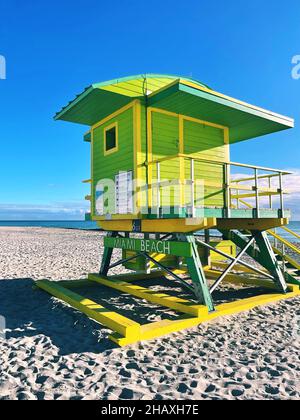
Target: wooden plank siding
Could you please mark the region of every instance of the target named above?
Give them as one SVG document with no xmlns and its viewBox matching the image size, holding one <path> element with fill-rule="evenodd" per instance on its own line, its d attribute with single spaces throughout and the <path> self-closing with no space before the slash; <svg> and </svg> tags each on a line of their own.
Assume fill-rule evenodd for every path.
<svg viewBox="0 0 300 420">
<path fill-rule="evenodd" d="M 152 112 L 152 159 L 154 160 L 163 158 L 167 156 L 173 156 L 179 154 L 179 120 L 177 116 L 168 115 L 156 112 Z M 171 181 L 179 179 L 179 172 L 180 168 L 179 159 L 172 159 L 160 163 L 160 177 L 161 181 L 167 180 Z M 169 191 L 166 187 L 161 195 L 161 206 L 178 206 L 180 197 L 178 185 L 173 188 L 171 186 Z M 153 181 L 157 180 L 157 172 L 155 164 L 152 168 Z M 153 204 L 156 205 L 156 195 L 154 190 Z M 171 199 L 171 204 L 170 202 L 169 195 Z"/>
<path fill-rule="evenodd" d="M 115 180 L 115 175 L 120 171 L 128 171 L 134 169 L 134 152 L 133 137 L 134 133 L 133 120 L 133 107 L 114 117 L 108 120 L 103 124 L 97 127 L 93 131 L 93 148 L 92 181 L 93 179 L 92 189 L 93 197 L 92 202 L 95 203 L 95 189 L 98 182 L 102 179 L 108 179 Z M 105 128 L 116 122 L 118 125 L 118 150 L 115 152 L 105 156 L 104 153 L 104 132 Z M 91 213 L 95 214 L 95 209 L 93 208 Z"/>
</svg>

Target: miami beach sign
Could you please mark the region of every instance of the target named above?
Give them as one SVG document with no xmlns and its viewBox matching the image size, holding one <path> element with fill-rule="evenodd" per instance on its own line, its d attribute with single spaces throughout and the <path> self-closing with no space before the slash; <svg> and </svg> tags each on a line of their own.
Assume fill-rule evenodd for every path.
<svg viewBox="0 0 300 420">
<path fill-rule="evenodd" d="M 119 238 L 106 237 L 104 240 L 104 245 L 109 248 L 115 248 L 145 253 L 152 253 L 172 255 L 182 257 L 192 257 L 192 248 L 190 243 L 186 242 L 165 241 L 157 240 L 146 239 L 124 238 L 117 237 Z"/>
</svg>

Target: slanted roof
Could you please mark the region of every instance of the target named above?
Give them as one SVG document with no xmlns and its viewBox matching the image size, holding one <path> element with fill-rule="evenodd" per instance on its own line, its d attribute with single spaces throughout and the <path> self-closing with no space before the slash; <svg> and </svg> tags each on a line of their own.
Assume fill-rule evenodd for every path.
<svg viewBox="0 0 300 420">
<path fill-rule="evenodd" d="M 146 74 L 116 79 L 105 82 L 94 84 L 88 87 L 71 102 L 55 115 L 54 119 L 73 122 L 91 126 L 120 108 L 126 105 L 136 98 L 142 98 L 155 92 L 171 84 L 177 80 L 182 80 L 179 76 L 151 74 Z M 195 83 L 200 86 L 208 88 L 207 86 L 197 81 L 186 78 L 184 80 Z"/>
<path fill-rule="evenodd" d="M 183 78 L 179 76 L 147 74 L 112 80 L 92 85 L 55 115 L 55 119 L 74 122 L 91 126 L 133 100 L 135 98 L 148 98 L 148 105 L 226 126 L 230 128 L 230 143 L 233 143 L 294 127 L 294 120 L 267 110 L 257 107 L 227 96 L 213 90 L 201 82 L 187 78 Z"/>
<path fill-rule="evenodd" d="M 241 101 L 222 94 L 205 87 L 196 85 L 188 81 L 179 80 L 179 81 L 160 91 L 151 95 L 148 100 L 148 105 L 163 109 L 225 126 L 230 128 L 230 143 L 233 143 L 253 138 L 294 127 L 294 120 L 290 118 Z"/>
</svg>

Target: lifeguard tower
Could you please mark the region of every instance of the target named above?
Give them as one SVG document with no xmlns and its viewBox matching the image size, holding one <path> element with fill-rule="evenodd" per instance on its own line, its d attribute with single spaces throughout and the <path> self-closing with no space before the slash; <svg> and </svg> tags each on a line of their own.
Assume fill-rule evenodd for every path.
<svg viewBox="0 0 300 420">
<path fill-rule="evenodd" d="M 225 314 L 233 313 L 299 294 L 300 264 L 277 245 L 279 241 L 299 254 L 299 249 L 277 234 L 276 228 L 286 229 L 291 214 L 284 204 L 283 178 L 289 172 L 230 161 L 230 145 L 294 127 L 294 120 L 224 95 L 195 80 L 174 76 L 149 74 L 118 79 L 92 85 L 55 115 L 56 119 L 90 126 L 83 139 L 91 144 L 91 177 L 86 182 L 91 184 L 90 194 L 86 198 L 91 202 L 91 210 L 86 219 L 95 221 L 107 234 L 104 240 L 105 249 L 99 274 L 90 274 L 88 280 L 58 283 L 39 281 L 38 286 L 73 306 L 114 331 L 110 339 L 121 345 L 152 338 L 189 327 Z M 179 313 L 178 318 L 142 325 L 77 294 L 72 289 L 78 285 L 94 282 L 172 309 Z M 229 303 L 215 304 L 214 293 L 223 281 L 267 288 L 267 293 Z M 191 293 L 191 300 L 154 291 L 137 282 L 164 276 Z M 109 276 L 109 270 L 121 264 L 135 272 L 117 276 Z M 122 249 L 122 258 L 112 264 L 113 249 Z M 259 264 L 252 264 L 241 258 L 246 254 Z M 211 237 L 211 230 L 218 231 L 221 236 L 218 240 Z M 273 245 L 269 239 L 270 235 L 276 239 Z"/>
</svg>

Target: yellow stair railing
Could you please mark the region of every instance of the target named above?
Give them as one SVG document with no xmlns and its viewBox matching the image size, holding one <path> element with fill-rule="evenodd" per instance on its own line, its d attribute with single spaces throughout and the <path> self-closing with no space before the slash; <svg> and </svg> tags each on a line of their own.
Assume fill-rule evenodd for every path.
<svg viewBox="0 0 300 420">
<path fill-rule="evenodd" d="M 278 241 L 298 255 L 300 255 L 300 248 L 299 248 L 273 230 L 267 230 L 267 233 L 273 237 Z M 276 245 L 272 246 L 275 253 L 279 255 L 285 261 L 285 265 L 287 263 L 295 269 L 300 271 L 300 262 L 296 261 L 295 259 L 288 255 L 284 251 L 284 247 L 281 251 Z M 300 235 L 285 226 L 281 226 L 280 228 L 296 238 L 300 240 Z M 249 208 L 254 208 L 251 204 L 238 197 L 235 197 L 239 203 Z M 237 182 L 241 182 L 243 180 L 237 180 Z"/>
</svg>

